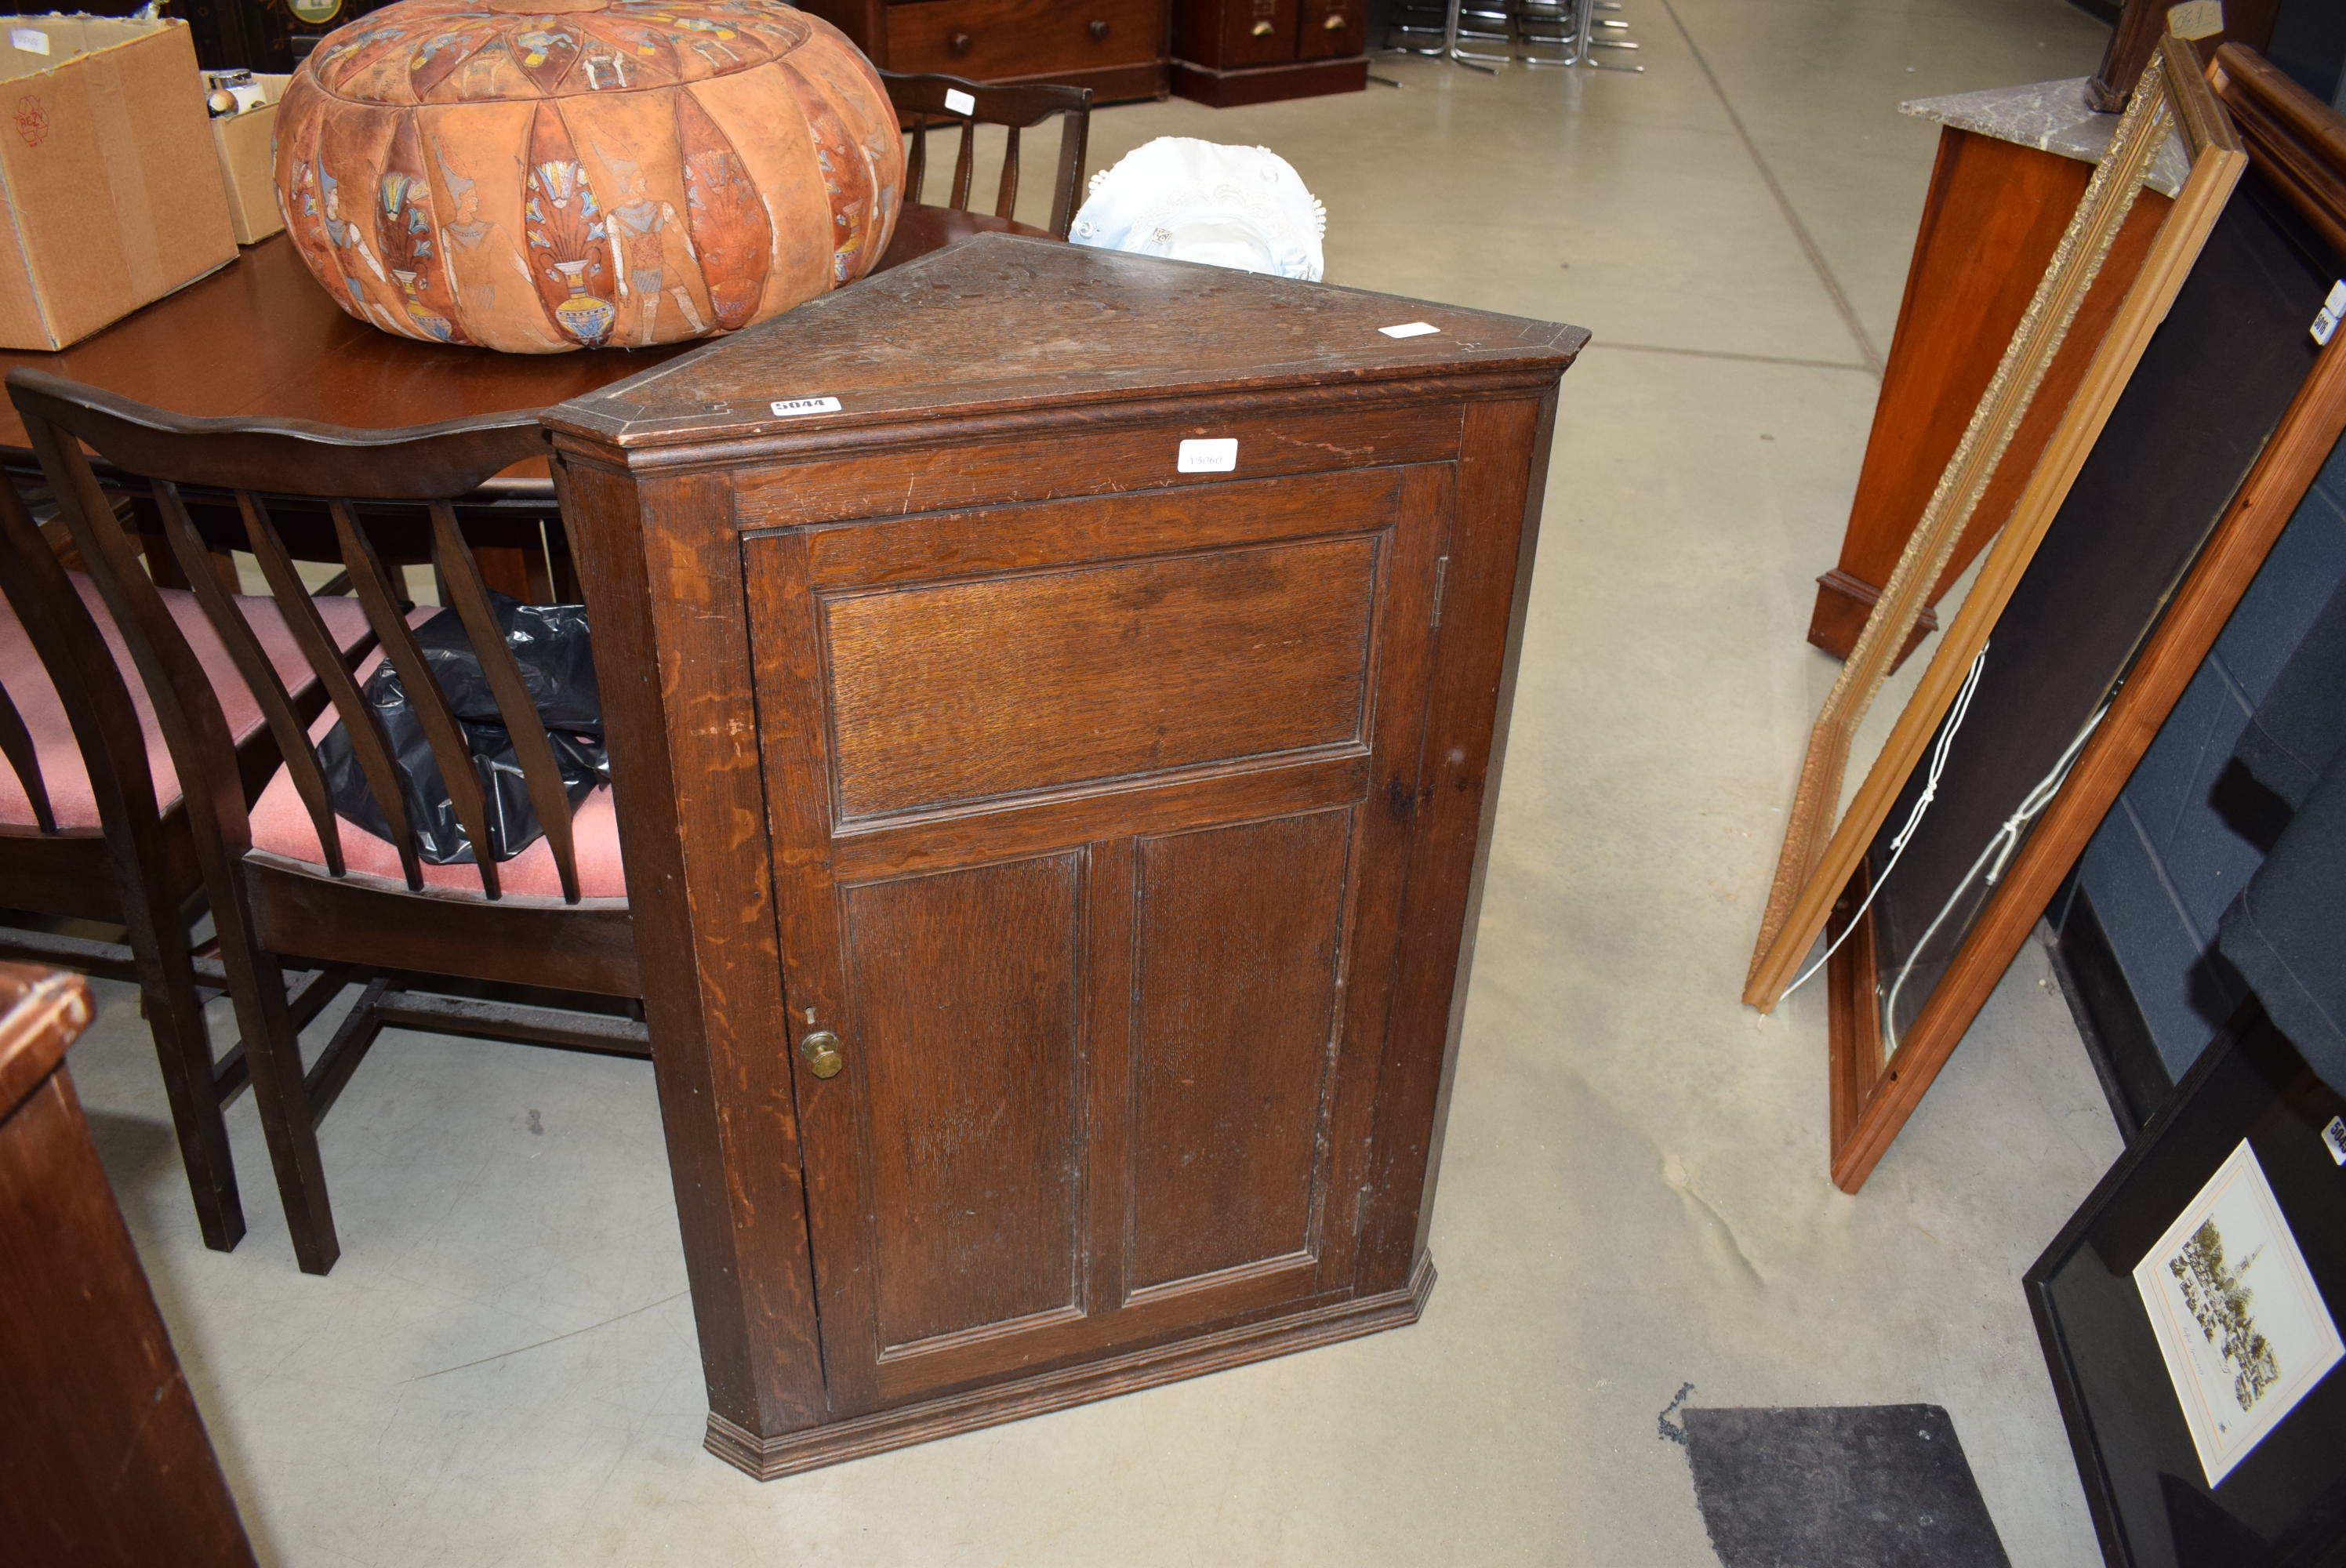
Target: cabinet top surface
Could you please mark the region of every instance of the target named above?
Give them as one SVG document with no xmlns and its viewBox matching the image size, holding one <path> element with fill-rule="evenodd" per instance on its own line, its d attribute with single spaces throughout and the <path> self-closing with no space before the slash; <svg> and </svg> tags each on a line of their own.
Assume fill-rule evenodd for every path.
<svg viewBox="0 0 2346 1568">
<path fill-rule="evenodd" d="M 1582 328 L 1025 237 L 988 232 L 801 306 L 769 322 L 546 412 L 555 430 L 623 447 L 662 446 L 1156 397 L 1507 372 L 1561 373 L 1590 338 Z M 1437 329 L 1396 338 L 1381 329 L 1415 324 Z"/>
</svg>

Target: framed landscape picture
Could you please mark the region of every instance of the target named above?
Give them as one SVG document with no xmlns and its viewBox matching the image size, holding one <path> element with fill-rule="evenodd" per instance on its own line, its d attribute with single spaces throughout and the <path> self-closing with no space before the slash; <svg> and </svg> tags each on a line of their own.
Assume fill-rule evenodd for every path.
<svg viewBox="0 0 2346 1568">
<path fill-rule="evenodd" d="M 2346 1350 L 2272 1190 L 2249 1143 L 2242 1141 L 2132 1271 L 2208 1482 L 2214 1486 L 2305 1397 Z"/>
</svg>

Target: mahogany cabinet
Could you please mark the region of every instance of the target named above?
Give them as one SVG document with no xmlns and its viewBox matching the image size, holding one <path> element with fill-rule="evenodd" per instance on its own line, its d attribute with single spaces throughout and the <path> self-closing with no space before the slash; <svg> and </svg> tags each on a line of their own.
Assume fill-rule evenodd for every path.
<svg viewBox="0 0 2346 1568">
<path fill-rule="evenodd" d="M 1044 81 L 1092 88 L 1096 103 L 1166 97 L 1167 0 L 809 0 L 799 7 L 837 25 L 876 65 L 898 73 L 941 73 L 984 82 Z"/>
<path fill-rule="evenodd" d="M 659 1088 L 712 1405 L 709 1446 L 753 1474 L 773 1475 L 1414 1320 L 1433 1277 L 1423 1243 L 1559 377 L 1587 338 L 1576 329 L 1006 235 L 983 234 L 550 412 L 569 529 L 587 587 Z"/>
<path fill-rule="evenodd" d="M 1174 93 L 1219 107 L 1365 89 L 1367 77 L 1365 0 L 1173 0 L 1171 87 Z"/>
<path fill-rule="evenodd" d="M 1940 143 L 1851 507 L 1836 565 L 1819 577 L 1808 642 L 1846 659 L 1923 512 L 2036 289 L 2094 170 L 2089 161 L 1946 124 Z M 2129 213 L 1940 579 L 1901 659 L 1939 626 L 1934 607 L 2006 521 L 2144 262 L 2171 200 L 2146 187 Z"/>
<path fill-rule="evenodd" d="M 81 977 L 0 962 L 0 1562 L 93 1568 L 253 1568 L 255 1557 L 94 1144 L 63 1057 L 93 1015 L 90 991 Z"/>
</svg>

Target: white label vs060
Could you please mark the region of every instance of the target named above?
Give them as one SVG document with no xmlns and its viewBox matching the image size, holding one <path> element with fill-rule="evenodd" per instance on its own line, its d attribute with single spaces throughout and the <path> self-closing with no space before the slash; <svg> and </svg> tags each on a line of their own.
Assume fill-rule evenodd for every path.
<svg viewBox="0 0 2346 1568">
<path fill-rule="evenodd" d="M 1237 438 L 1183 439 L 1179 443 L 1177 460 L 1177 471 L 1182 473 L 1224 473 L 1235 471 L 1238 453 Z"/>
</svg>

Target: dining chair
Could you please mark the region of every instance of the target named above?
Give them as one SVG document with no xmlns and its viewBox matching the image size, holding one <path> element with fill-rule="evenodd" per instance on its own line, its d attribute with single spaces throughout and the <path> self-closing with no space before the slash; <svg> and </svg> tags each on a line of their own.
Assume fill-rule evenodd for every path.
<svg viewBox="0 0 2346 1568">
<path fill-rule="evenodd" d="M 500 472 L 546 452 L 534 412 L 368 432 L 284 420 L 189 419 L 20 367 L 7 383 L 72 535 L 148 689 L 184 794 L 255 1095 L 301 1268 L 324 1274 L 340 1256 L 316 1129 L 382 1027 L 390 1024 L 648 1057 L 638 972 L 608 788 L 597 785 L 573 813 L 552 747 L 453 504 Z M 411 621 L 387 560 L 425 558 L 482 666 L 544 835 L 511 859 L 431 864 L 381 718 L 362 690 L 372 666 L 346 669 L 279 533 L 271 507 L 324 510 L 357 603 L 412 705 L 470 845 L 490 846 L 483 779 Z M 169 546 L 185 561 L 208 547 L 189 510 L 191 495 L 231 507 L 327 708 L 304 726 L 238 605 L 206 576 L 188 572 L 205 621 L 246 675 L 284 760 L 253 799 L 237 786 L 230 738 L 217 694 L 198 674 L 187 636 L 119 531 L 103 525 L 103 500 L 87 448 L 114 469 L 148 482 Z M 352 965 L 372 978 L 306 1071 L 283 983 L 286 967 Z M 338 723 L 389 835 L 380 838 L 338 818 L 318 748 Z"/>
<path fill-rule="evenodd" d="M 247 1083 L 248 1064 L 240 1042 L 216 1057 L 203 1007 L 227 983 L 218 958 L 199 955 L 193 934 L 206 911 L 201 877 L 177 771 L 120 631 L 89 575 L 67 569 L 12 483 L 0 478 L 0 956 L 58 964 L 136 984 L 155 1045 L 200 1232 L 208 1247 L 231 1250 L 246 1228 L 222 1112 Z M 277 760 L 274 741 L 230 652 L 209 630 L 191 592 L 165 588 L 155 595 L 193 652 L 198 677 L 211 685 L 222 711 L 240 789 L 251 799 Z M 312 716 L 325 701 L 272 603 L 267 598 L 238 599 L 266 661 L 299 715 Z M 346 660 L 365 653 L 374 637 L 358 604 L 345 599 L 318 606 L 328 642 Z M 309 975 L 288 1006 L 305 1023 L 340 989 L 337 974 Z M 77 922 L 124 928 L 119 942 L 57 927 Z"/>
<path fill-rule="evenodd" d="M 959 126 L 958 148 L 947 207 L 968 211 L 974 174 L 976 127 L 981 124 L 1006 127 L 994 217 L 1013 219 L 1020 176 L 1020 132 L 1062 115 L 1049 230 L 1056 239 L 1067 239 L 1080 200 L 1092 95 L 1090 88 L 1049 84 L 985 85 L 942 74 L 898 74 L 881 69 L 880 76 L 912 139 L 904 178 L 905 200 L 921 201 L 926 178 L 929 133 L 933 125 Z"/>
</svg>

